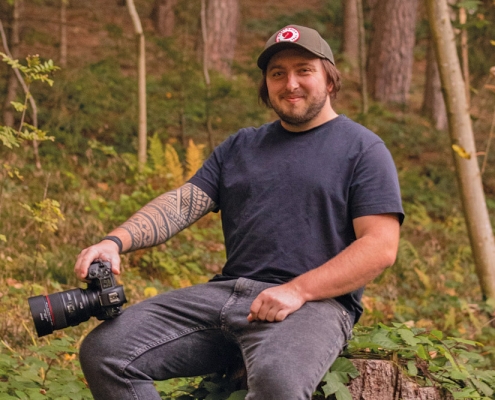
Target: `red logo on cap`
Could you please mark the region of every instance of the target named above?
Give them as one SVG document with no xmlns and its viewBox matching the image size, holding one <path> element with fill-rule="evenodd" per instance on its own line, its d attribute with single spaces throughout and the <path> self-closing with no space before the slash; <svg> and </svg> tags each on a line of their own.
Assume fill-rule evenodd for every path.
<svg viewBox="0 0 495 400">
<path fill-rule="evenodd" d="M 286 27 L 279 32 L 276 37 L 276 42 L 281 42 L 286 41 L 291 42 L 295 42 L 299 39 L 300 35 L 299 31 L 296 29 L 292 27 Z"/>
</svg>

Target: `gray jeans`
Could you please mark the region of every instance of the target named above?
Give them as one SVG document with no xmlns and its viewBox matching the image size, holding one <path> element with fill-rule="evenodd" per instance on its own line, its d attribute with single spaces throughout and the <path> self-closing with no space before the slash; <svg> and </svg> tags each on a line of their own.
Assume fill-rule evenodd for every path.
<svg viewBox="0 0 495 400">
<path fill-rule="evenodd" d="M 262 290 L 275 285 L 242 278 L 235 280 L 211 282 L 164 293 L 127 308 L 119 318 L 103 322 L 87 336 L 80 349 L 80 361 L 94 398 L 105 400 L 116 399 L 120 400 L 133 399 L 146 400 L 161 399 L 153 385 L 153 380 L 164 380 L 176 377 L 197 376 L 225 370 L 240 351 L 247 369 L 248 393 L 246 399 L 271 400 L 309 400 L 317 385 L 341 351 L 351 334 L 352 326 L 351 318 L 343 306 L 333 299 L 307 303 L 300 309 L 281 322 L 248 322 L 246 318 L 253 300 Z"/>
</svg>

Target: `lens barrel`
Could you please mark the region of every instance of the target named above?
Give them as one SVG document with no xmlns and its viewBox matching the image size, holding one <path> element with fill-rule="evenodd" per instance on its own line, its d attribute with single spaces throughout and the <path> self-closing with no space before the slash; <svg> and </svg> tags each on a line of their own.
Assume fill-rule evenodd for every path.
<svg viewBox="0 0 495 400">
<path fill-rule="evenodd" d="M 75 326 L 86 321 L 100 308 L 98 294 L 92 291 L 80 289 L 74 289 L 66 291 L 52 294 L 46 296 L 42 295 L 28 298 L 28 301 L 38 337 L 41 337 L 50 334 L 55 330 L 66 328 L 68 326 Z"/>
</svg>

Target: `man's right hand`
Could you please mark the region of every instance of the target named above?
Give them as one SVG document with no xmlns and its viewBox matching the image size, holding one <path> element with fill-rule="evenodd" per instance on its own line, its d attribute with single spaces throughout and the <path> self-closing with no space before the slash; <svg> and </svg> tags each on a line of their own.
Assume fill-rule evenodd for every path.
<svg viewBox="0 0 495 400">
<path fill-rule="evenodd" d="M 118 245 L 112 241 L 108 240 L 103 240 L 101 242 L 82 250 L 78 256 L 74 269 L 77 278 L 83 281 L 86 281 L 88 270 L 91 263 L 95 260 L 107 261 L 111 263 L 112 272 L 118 276 L 120 273 L 120 258 Z"/>
</svg>

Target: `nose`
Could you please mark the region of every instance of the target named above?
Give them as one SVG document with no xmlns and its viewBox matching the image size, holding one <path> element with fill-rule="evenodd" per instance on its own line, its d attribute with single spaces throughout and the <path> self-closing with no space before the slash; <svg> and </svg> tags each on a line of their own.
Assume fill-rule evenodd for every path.
<svg viewBox="0 0 495 400">
<path fill-rule="evenodd" d="M 296 74 L 291 72 L 292 73 L 287 74 L 287 78 L 286 85 L 287 90 L 291 90 L 291 91 L 297 88 L 299 85 L 298 79 Z"/>
</svg>

